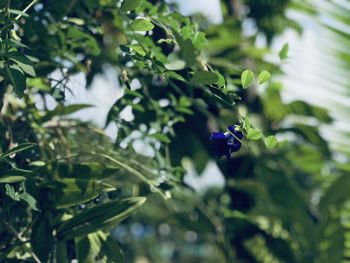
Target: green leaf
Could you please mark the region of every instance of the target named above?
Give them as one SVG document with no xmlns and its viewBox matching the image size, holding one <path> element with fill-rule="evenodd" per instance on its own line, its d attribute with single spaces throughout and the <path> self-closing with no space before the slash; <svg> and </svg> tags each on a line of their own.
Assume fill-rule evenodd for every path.
<svg viewBox="0 0 350 263">
<path fill-rule="evenodd" d="M 168 71 L 163 74 L 166 76 L 166 77 L 176 79 L 182 81 L 186 81 L 183 77 L 174 71 Z"/>
<path fill-rule="evenodd" d="M 250 128 L 247 135 L 247 139 L 252 140 L 259 140 L 262 136 L 262 134 L 260 130 L 252 128 Z"/>
<path fill-rule="evenodd" d="M 49 84 L 45 79 L 41 78 L 29 78 L 27 82 L 27 83 L 29 87 L 34 87 L 42 91 L 50 92 L 49 91 L 51 90 L 51 86 Z"/>
<path fill-rule="evenodd" d="M 126 160 L 122 159 L 117 159 L 108 155 L 104 154 L 100 154 L 98 155 L 109 160 L 114 164 L 117 165 L 122 168 L 129 173 L 135 176 L 143 182 L 145 183 L 154 189 L 154 191 L 159 192 L 157 193 L 161 194 L 165 199 L 166 197 L 155 184 L 154 181 L 150 180 L 145 176 L 134 168 L 134 165 L 131 165 L 127 164 Z"/>
<path fill-rule="evenodd" d="M 132 198 L 125 199 L 118 201 L 113 201 L 101 204 L 88 209 L 81 212 L 72 218 L 63 223 L 58 227 L 57 232 L 58 237 L 65 240 L 88 234 L 107 227 L 113 226 L 130 216 L 132 212 L 140 206 L 146 201 L 146 197 L 134 197 Z"/>
<path fill-rule="evenodd" d="M 97 232 L 89 234 L 83 237 L 79 237 L 75 239 L 76 251 L 78 262 L 106 262 L 125 263 L 124 255 L 119 246 L 113 239 L 111 236 L 101 231 L 97 231 Z"/>
<path fill-rule="evenodd" d="M 97 233 L 92 233 L 85 236 L 75 238 L 75 252 L 78 262 L 87 262 L 89 263 L 96 262 L 96 258 L 99 253 L 101 244 L 96 242 L 97 238 L 96 237 Z"/>
<path fill-rule="evenodd" d="M 265 143 L 266 147 L 270 150 L 276 147 L 278 144 L 277 138 L 275 136 L 271 135 L 272 136 L 269 136 L 265 139 Z"/>
<path fill-rule="evenodd" d="M 68 18 L 67 21 L 68 22 L 81 26 L 85 24 L 85 21 L 82 19 L 74 17 L 70 18 Z"/>
<path fill-rule="evenodd" d="M 285 43 L 279 53 L 279 56 L 281 60 L 286 59 L 288 57 L 289 45 L 288 43 Z"/>
<path fill-rule="evenodd" d="M 181 59 L 176 59 L 178 60 L 171 61 L 168 63 L 167 63 L 164 65 L 167 70 L 171 70 L 170 72 L 172 72 L 172 70 L 180 70 L 184 69 L 186 66 L 186 61 Z M 179 79 L 183 81 L 185 80 Z"/>
<path fill-rule="evenodd" d="M 92 180 L 84 179 L 66 178 L 58 180 L 63 186 L 61 198 L 57 202 L 57 207 L 58 209 L 67 207 L 81 204 L 89 201 L 95 198 L 99 195 L 103 193 L 112 191 L 116 189 L 116 188 L 110 185 L 105 183 Z"/>
<path fill-rule="evenodd" d="M 125 12 L 134 10 L 135 9 L 139 6 L 142 1 L 143 0 L 124 0 L 121 6 L 121 10 Z"/>
<path fill-rule="evenodd" d="M 56 247 L 56 259 L 55 263 L 69 263 L 68 258 L 67 247 L 67 243 L 64 241 L 58 241 Z"/>
<path fill-rule="evenodd" d="M 182 35 L 175 31 L 173 31 L 175 38 L 180 47 L 180 51 L 181 59 L 185 62 L 188 67 L 193 66 L 197 61 L 197 59 L 196 58 L 198 53 L 195 47 L 193 42 L 188 38 L 184 39 Z"/>
<path fill-rule="evenodd" d="M 86 33 L 78 27 L 74 26 L 70 26 L 66 35 L 66 40 L 65 38 L 66 43 L 69 43 L 73 47 L 83 49 L 90 54 L 94 56 L 97 56 L 100 52 L 101 51 L 99 45 L 96 40 L 92 35 Z M 65 52 L 64 56 L 68 59 L 72 61 L 74 63 L 76 63 L 76 57 L 70 53 L 69 52 Z"/>
<path fill-rule="evenodd" d="M 27 177 L 19 176 L 5 176 L 0 178 L 0 183 L 14 183 L 21 182 L 27 179 L 25 178 Z"/>
<path fill-rule="evenodd" d="M 16 168 L 12 168 L 12 169 L 6 172 L 6 176 L 25 176 L 23 177 L 34 175 L 35 173 L 33 171 L 29 170 L 22 169 Z"/>
<path fill-rule="evenodd" d="M 109 165 L 104 164 L 106 163 L 101 163 L 90 161 L 88 162 L 83 162 L 79 163 L 71 162 L 59 162 L 55 164 L 56 170 L 57 175 L 61 178 L 89 179 L 98 179 L 100 180 L 115 174 L 119 169 L 119 168 Z M 42 166 L 47 164 L 39 164 L 35 163 L 31 163 L 31 165 Z"/>
<path fill-rule="evenodd" d="M 216 83 L 217 83 L 218 79 L 219 79 L 217 75 L 217 74 L 214 73 L 209 71 L 198 71 L 200 72 L 195 72 L 191 80 L 192 83 L 202 85 L 210 85 Z"/>
<path fill-rule="evenodd" d="M 271 73 L 265 70 L 261 72 L 260 72 L 258 76 L 258 80 L 259 84 L 262 84 L 270 80 L 271 78 Z"/>
<path fill-rule="evenodd" d="M 192 104 L 192 102 L 190 98 L 186 96 L 182 96 L 180 97 L 178 102 L 180 106 L 186 107 L 190 107 Z"/>
<path fill-rule="evenodd" d="M 13 9 L 9 9 L 9 11 L 11 14 L 20 15 L 24 17 L 28 17 L 28 14 L 20 10 Z"/>
<path fill-rule="evenodd" d="M 138 44 L 135 44 L 127 46 L 133 50 L 133 51 L 142 56 L 145 56 L 147 54 L 143 47 L 140 45 Z"/>
<path fill-rule="evenodd" d="M 5 186 L 5 191 L 6 195 L 10 197 L 12 200 L 16 201 L 20 201 L 20 196 L 11 185 L 7 184 Z"/>
<path fill-rule="evenodd" d="M 0 155 L 0 159 L 7 157 L 16 153 L 24 151 L 33 147 L 37 145 L 33 143 L 23 143 L 7 151 Z"/>
<path fill-rule="evenodd" d="M 244 89 L 249 87 L 252 83 L 254 79 L 254 73 L 250 70 L 247 70 L 243 71 L 243 72 L 241 76 L 241 82 Z"/>
<path fill-rule="evenodd" d="M 23 187 L 23 192 L 21 193 L 16 192 L 13 186 L 9 185 L 10 184 L 5 184 L 5 192 L 9 197 L 15 201 L 19 201 L 22 200 L 28 204 L 30 208 L 34 210 L 38 210 L 36 203 L 37 203 L 35 198 L 28 193 L 27 193 L 24 185 L 22 182 L 21 187 Z"/>
<path fill-rule="evenodd" d="M 92 107 L 94 107 L 93 105 L 87 104 L 74 104 L 65 106 L 60 104 L 61 105 L 56 106 L 56 108 L 52 110 L 47 112 L 47 113 L 43 118 L 42 116 L 42 121 L 47 121 L 54 117 L 55 116 L 62 116 L 74 113 L 80 110 Z"/>
<path fill-rule="evenodd" d="M 218 81 L 217 84 L 220 89 L 224 87 L 225 87 L 225 80 L 224 76 L 220 73 L 216 71 L 217 72 L 215 72 L 218 77 Z"/>
<path fill-rule="evenodd" d="M 153 133 L 155 134 L 151 134 L 150 137 L 152 137 L 162 142 L 167 144 L 171 142 L 169 138 L 164 134 L 160 133 Z"/>
<path fill-rule="evenodd" d="M 10 59 L 15 62 L 20 69 L 24 72 L 32 77 L 35 77 L 36 75 L 36 74 L 33 67 L 33 63 L 28 57 L 17 52 L 6 52 L 8 53 L 4 53 L 4 56 Z"/>
<path fill-rule="evenodd" d="M 222 89 L 214 87 L 210 87 L 210 91 L 214 94 L 214 98 L 220 100 L 218 101 L 222 104 L 223 102 L 225 107 L 226 107 L 226 104 L 228 109 L 232 109 L 232 105 L 236 104 L 235 103 L 231 96 L 224 92 Z"/>
<path fill-rule="evenodd" d="M 50 226 L 50 217 L 46 215 L 43 213 L 38 213 L 39 217 L 35 220 L 33 222 L 33 227 L 32 225 L 31 230 L 30 243 L 32 248 L 35 253 L 39 258 L 41 262 L 49 262 L 48 258 L 51 251 L 54 246 L 54 238 L 52 234 L 52 229 Z"/>
<path fill-rule="evenodd" d="M 121 249 L 115 240 L 109 235 L 108 236 L 104 233 L 101 231 L 97 232 L 97 233 L 102 243 L 102 250 L 107 257 L 108 261 L 108 262 L 112 262 L 125 263 L 125 260 L 124 255 Z"/>
<path fill-rule="evenodd" d="M 130 24 L 130 27 L 135 31 L 148 31 L 153 29 L 154 27 L 154 25 L 147 19 L 141 18 L 139 18 L 135 20 Z"/>
<path fill-rule="evenodd" d="M 245 133 L 249 133 L 247 132 L 251 129 L 250 120 L 248 117 L 244 117 L 241 119 L 243 131 L 245 131 Z"/>
<path fill-rule="evenodd" d="M 24 192 L 20 194 L 20 198 L 28 204 L 31 209 L 38 211 L 37 204 L 37 202 L 35 198 L 28 193 L 26 192 Z"/>
<path fill-rule="evenodd" d="M 190 39 L 182 40 L 181 38 L 180 42 L 177 38 L 177 40 L 181 49 L 180 51 L 181 53 L 181 58 L 185 61 L 187 66 L 191 66 L 195 64 L 196 62 L 196 50 L 191 40 Z"/>
<path fill-rule="evenodd" d="M 24 74 L 18 66 L 14 65 L 8 66 L 6 63 L 5 68 L 6 66 L 6 71 L 11 82 L 14 87 L 17 94 L 17 95 L 21 97 L 23 94 L 26 87 L 26 79 Z"/>
<path fill-rule="evenodd" d="M 29 48 L 29 47 L 19 41 L 12 39 L 4 39 L 3 42 L 5 44 L 11 46 L 9 47 L 20 48 Z M 0 33 L 4 28 L 6 27 L 2 27 L 0 30 Z"/>
</svg>

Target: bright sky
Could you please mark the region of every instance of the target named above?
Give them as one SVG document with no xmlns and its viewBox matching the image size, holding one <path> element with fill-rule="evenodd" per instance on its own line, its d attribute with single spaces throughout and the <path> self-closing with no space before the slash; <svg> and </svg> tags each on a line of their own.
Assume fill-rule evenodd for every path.
<svg viewBox="0 0 350 263">
<path fill-rule="evenodd" d="M 209 18 L 209 20 L 213 23 L 220 23 L 222 20 L 222 16 L 221 12 L 220 1 L 218 0 L 168 0 L 167 2 L 171 3 L 172 2 L 176 2 L 178 3 L 180 8 L 180 12 L 184 14 L 184 15 L 188 15 L 192 14 L 196 12 L 200 12 Z"/>
</svg>

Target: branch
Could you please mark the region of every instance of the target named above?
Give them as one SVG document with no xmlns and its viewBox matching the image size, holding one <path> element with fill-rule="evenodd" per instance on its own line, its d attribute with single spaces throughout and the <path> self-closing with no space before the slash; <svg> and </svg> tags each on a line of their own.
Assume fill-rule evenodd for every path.
<svg viewBox="0 0 350 263">
<path fill-rule="evenodd" d="M 28 6 L 23 9 L 22 13 L 24 13 L 34 5 L 37 1 L 38 0 L 33 0 Z M 15 20 L 17 20 L 21 17 L 22 17 L 23 14 L 20 14 L 16 16 Z"/>
<path fill-rule="evenodd" d="M 33 252 L 31 248 L 27 246 L 26 241 L 27 240 L 24 240 L 11 224 L 4 220 L 3 222 L 16 238 L 23 244 L 25 248 L 31 255 L 36 263 L 41 263 L 41 262 L 37 255 Z"/>
</svg>

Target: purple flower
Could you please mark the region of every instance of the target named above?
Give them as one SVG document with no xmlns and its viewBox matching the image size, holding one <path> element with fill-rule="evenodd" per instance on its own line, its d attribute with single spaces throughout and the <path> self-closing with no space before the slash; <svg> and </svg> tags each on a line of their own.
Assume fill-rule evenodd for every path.
<svg viewBox="0 0 350 263">
<path fill-rule="evenodd" d="M 213 132 L 210 139 L 213 146 L 214 152 L 216 156 L 220 157 L 225 155 L 228 158 L 230 158 L 232 153 L 237 151 L 240 149 L 241 145 L 241 141 L 240 141 L 243 137 L 243 133 L 240 131 L 236 130 L 235 126 L 229 126 L 228 128 L 228 132 L 223 133 L 221 132 Z"/>
</svg>

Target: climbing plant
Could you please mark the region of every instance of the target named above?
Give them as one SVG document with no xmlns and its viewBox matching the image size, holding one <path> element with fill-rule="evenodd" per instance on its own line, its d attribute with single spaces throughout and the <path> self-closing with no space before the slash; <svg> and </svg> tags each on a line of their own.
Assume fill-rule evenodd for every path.
<svg viewBox="0 0 350 263">
<path fill-rule="evenodd" d="M 345 190 L 335 186 L 345 180 L 345 169 L 339 169 L 326 140 L 320 133 L 317 125 L 292 120 L 293 115 L 319 124 L 333 121 L 325 109 L 299 101 L 285 103 L 281 98 L 282 84 L 273 79 L 281 74 L 280 65 L 288 58 L 288 43 L 281 47 L 279 54 L 269 49 L 273 37 L 289 26 L 300 31 L 300 27 L 284 16 L 290 1 L 271 3 L 248 1 L 225 1 L 221 3 L 224 19 L 221 24 L 213 25 L 200 16 L 187 17 L 178 13 L 175 5 L 163 1 L 147 0 L 99 0 L 25 1 L 1 1 L 0 24 L 0 109 L 0 262 L 141 262 L 280 262 L 320 262 L 343 258 L 344 244 L 342 216 L 334 212 L 334 204 L 346 206 Z M 70 104 L 66 95 L 76 92 L 71 84 L 77 74 L 83 74 L 86 90 L 92 87 L 95 76 L 103 74 L 106 64 L 115 72 L 122 95 L 109 110 L 104 125 L 115 125 L 116 140 L 109 138 L 101 127 L 72 117 L 72 113 L 95 107 L 89 104 Z M 211 173 L 211 180 L 217 180 L 222 174 L 224 181 L 222 188 L 211 187 L 198 193 L 185 178 L 191 169 L 198 174 Z M 257 34 L 247 36 L 242 28 L 243 20 L 253 18 L 256 22 Z M 263 49 L 256 46 L 258 34 L 266 36 L 266 45 Z M 208 164 L 218 168 L 216 172 L 207 172 Z M 275 56 L 278 62 L 269 62 L 266 55 Z M 129 111 L 130 118 L 123 118 L 123 111 Z M 284 21 L 279 27 L 270 21 Z M 324 244 L 336 238 L 336 243 Z M 243 13 L 249 6 L 251 13 Z"/>
</svg>

